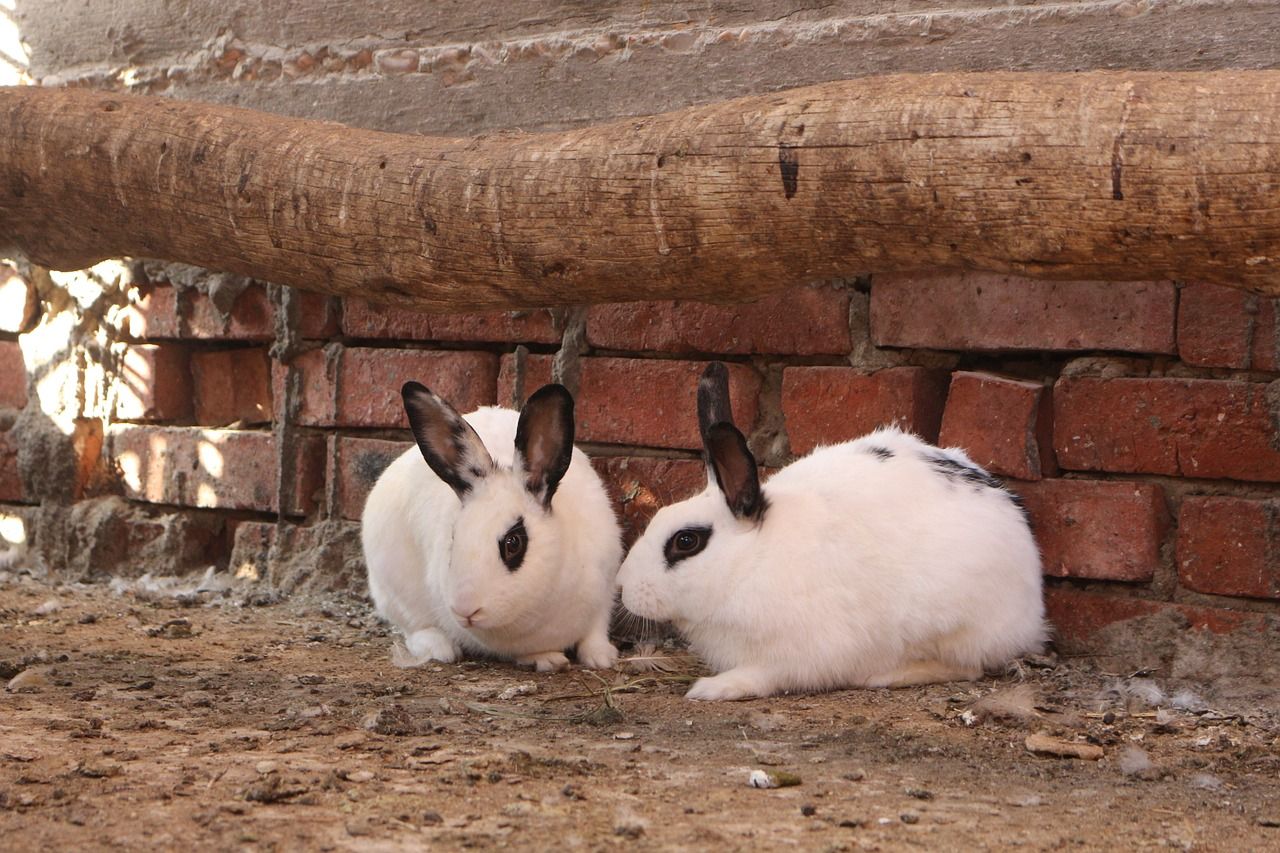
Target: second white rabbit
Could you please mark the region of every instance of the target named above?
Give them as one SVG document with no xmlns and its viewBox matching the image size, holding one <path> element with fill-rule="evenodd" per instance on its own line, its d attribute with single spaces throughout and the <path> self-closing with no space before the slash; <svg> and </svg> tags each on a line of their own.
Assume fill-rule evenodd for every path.
<svg viewBox="0 0 1280 853">
<path fill-rule="evenodd" d="M 699 387 L 699 414 L 708 469 L 708 487 L 694 498 L 660 509 L 626 558 L 618 576 L 624 607 L 642 617 L 671 621 L 717 675 L 698 680 L 686 695 L 693 699 L 733 699 L 845 687 L 889 687 L 974 678 L 1021 655 L 1039 650 L 1046 636 L 1039 553 L 1019 500 L 959 450 L 937 448 L 894 428 L 883 429 L 854 441 L 821 448 L 778 472 L 762 487 L 744 437 L 732 424 L 724 365 L 709 366 Z"/>
</svg>

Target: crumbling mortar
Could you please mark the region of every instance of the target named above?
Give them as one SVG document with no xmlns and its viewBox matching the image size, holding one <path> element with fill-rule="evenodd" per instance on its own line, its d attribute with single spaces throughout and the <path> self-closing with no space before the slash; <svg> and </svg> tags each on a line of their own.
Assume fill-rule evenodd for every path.
<svg viewBox="0 0 1280 853">
<path fill-rule="evenodd" d="M 553 357 L 551 374 L 552 380 L 565 386 L 574 397 L 578 397 L 581 374 L 581 358 L 588 350 L 586 335 L 587 309 L 583 307 L 564 309 L 564 330 L 560 348 Z"/>
<path fill-rule="evenodd" d="M 273 284 L 268 286 L 269 296 L 274 309 L 275 339 L 270 350 L 270 356 L 284 366 L 283 399 L 276 404 L 272 429 L 275 440 L 276 464 L 277 528 L 285 525 L 292 509 L 301 503 L 295 489 L 300 436 L 297 421 L 302 402 L 302 374 L 292 363 L 293 358 L 301 351 L 302 339 L 300 328 L 300 294 L 291 288 Z"/>
</svg>

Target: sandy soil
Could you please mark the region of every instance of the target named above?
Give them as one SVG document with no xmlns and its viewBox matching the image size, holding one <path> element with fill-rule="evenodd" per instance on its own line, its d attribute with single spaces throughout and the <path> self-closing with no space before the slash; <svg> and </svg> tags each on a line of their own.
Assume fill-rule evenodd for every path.
<svg viewBox="0 0 1280 853">
<path fill-rule="evenodd" d="M 689 662 L 674 659 L 674 673 L 536 674 L 501 663 L 475 662 L 402 671 L 389 664 L 390 638 L 359 603 L 345 601 L 272 603 L 268 597 L 226 592 L 175 597 L 95 587 L 59 587 L 12 575 L 0 577 L 0 733 L 0 847 L 8 849 L 346 849 L 453 848 L 952 849 L 1128 849 L 1147 846 L 1213 850 L 1280 850 L 1280 716 L 1254 701 L 1218 708 L 1210 691 L 1153 678 L 1098 672 L 1089 660 L 1040 659 L 980 683 L 890 691 L 855 691 L 708 706 L 681 698 Z M 1098 748 L 1098 760 L 1031 754 L 1026 739 L 1040 734 L 1057 750 Z M 751 770 L 796 777 L 801 784 L 769 790 L 748 787 Z"/>
</svg>

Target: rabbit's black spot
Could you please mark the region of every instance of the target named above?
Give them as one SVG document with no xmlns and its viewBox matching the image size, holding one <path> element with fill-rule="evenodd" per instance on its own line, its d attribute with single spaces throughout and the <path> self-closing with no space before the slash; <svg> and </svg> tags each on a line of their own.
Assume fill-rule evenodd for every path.
<svg viewBox="0 0 1280 853">
<path fill-rule="evenodd" d="M 868 446 L 863 449 L 872 455 L 883 461 L 893 458 L 894 454 L 893 451 L 887 448 L 879 446 Z"/>
<path fill-rule="evenodd" d="M 668 569 L 674 568 L 675 564 L 696 555 L 705 549 L 711 537 L 712 527 L 690 527 L 679 530 L 668 539 L 664 548 L 664 554 Z"/>
<path fill-rule="evenodd" d="M 527 551 L 528 541 L 528 535 L 524 526 L 524 518 L 519 518 L 507 531 L 498 542 L 499 555 L 508 570 L 514 572 L 520 567 Z"/>
<path fill-rule="evenodd" d="M 1024 503 L 1021 497 L 1007 490 L 1003 481 L 977 466 L 965 464 L 943 453 L 925 454 L 925 461 L 935 470 L 952 482 L 970 485 L 977 489 L 985 488 L 994 490 L 1005 496 L 1018 510 L 1029 524 L 1030 519 Z"/>
</svg>

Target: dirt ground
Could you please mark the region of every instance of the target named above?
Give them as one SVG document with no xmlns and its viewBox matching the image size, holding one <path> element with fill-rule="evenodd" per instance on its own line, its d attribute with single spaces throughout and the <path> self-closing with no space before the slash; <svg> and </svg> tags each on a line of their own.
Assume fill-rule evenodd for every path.
<svg viewBox="0 0 1280 853">
<path fill-rule="evenodd" d="M 681 698 L 692 662 L 675 656 L 659 672 L 543 675 L 490 661 L 401 670 L 390 664 L 391 639 L 360 603 L 345 600 L 275 603 L 266 595 L 232 591 L 174 594 L 132 588 L 54 586 L 26 576 L 0 576 L 0 763 L 0 848 L 13 849 L 537 849 L 632 847 L 638 849 L 1129 849 L 1146 846 L 1212 850 L 1280 849 L 1280 714 L 1265 699 L 1219 708 L 1210 690 L 1130 673 L 1103 673 L 1089 660 L 1036 659 L 984 682 L 892 691 L 852 691 L 725 704 L 695 704 Z M 1050 751 L 1097 750 L 1100 760 L 1032 754 L 1037 734 Z M 760 790 L 747 785 L 753 769 L 799 785 Z"/>
</svg>

